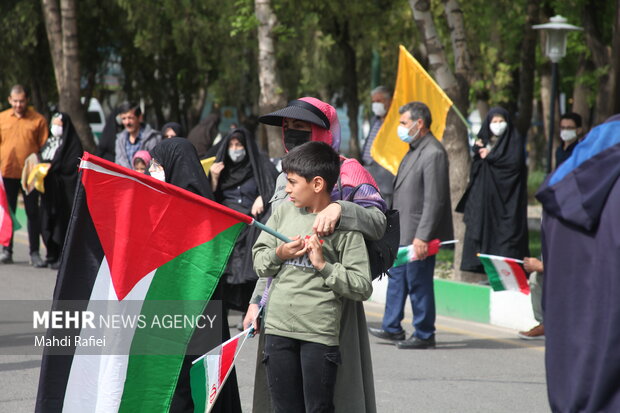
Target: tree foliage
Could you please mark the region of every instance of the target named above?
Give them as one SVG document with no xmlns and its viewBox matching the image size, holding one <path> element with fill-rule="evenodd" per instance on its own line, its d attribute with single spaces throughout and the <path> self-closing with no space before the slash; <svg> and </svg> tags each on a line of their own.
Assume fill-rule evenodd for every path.
<svg viewBox="0 0 620 413">
<path fill-rule="evenodd" d="M 237 106 L 243 122 L 255 126 L 259 99 L 257 25 L 253 0 L 155 0 L 147 2 L 81 0 L 78 4 L 79 49 L 83 96 L 96 96 L 112 107 L 118 102 L 111 97 L 117 92 L 103 80 L 114 61 L 122 66 L 121 93 L 117 99 L 144 100 L 150 120 L 157 126 L 168 120 L 177 120 L 189 127 L 197 123 L 207 97 L 217 105 Z M 413 22 L 410 6 L 403 0 L 316 1 L 272 0 L 271 5 L 279 21 L 274 30 L 281 94 L 287 99 L 313 94 L 336 104 L 348 104 L 350 117 L 356 117 L 358 106 L 364 105 L 368 114 L 372 55 L 379 55 L 381 64 L 380 82 L 393 88 L 397 66 L 398 44 L 404 44 L 424 65 L 428 54 Z M 491 6 L 484 0 L 460 1 L 474 75 L 469 84 L 469 110 L 474 109 L 481 102 L 487 105 L 502 105 L 515 114 L 519 111 L 520 75 L 523 70 L 521 52 L 528 15 L 528 0 L 498 0 Z M 590 30 L 569 34 L 567 54 L 560 67 L 561 79 L 560 90 L 570 97 L 578 86 L 587 92 L 587 107 L 595 113 L 604 109 L 601 94 L 606 82 L 617 77 L 611 57 L 615 16 L 619 13 L 617 1 L 573 0 L 542 0 L 540 4 L 541 13 L 537 18 L 541 23 L 556 13 L 565 16 L 572 23 L 583 27 L 589 18 Z M 24 83 L 32 89 L 34 102 L 41 111 L 58 100 L 39 0 L 0 3 L 0 20 L 6 29 L 0 39 L 0 88 L 6 92 L 12 83 Z M 429 0 L 437 31 L 451 65 L 455 64 L 448 23 L 444 15 L 447 0 Z M 547 61 L 539 46 L 536 55 L 536 99 L 540 97 L 540 78 L 545 75 Z M 602 45 L 599 54 L 590 42 Z M 601 57 L 606 51 L 608 56 L 606 63 Z"/>
</svg>

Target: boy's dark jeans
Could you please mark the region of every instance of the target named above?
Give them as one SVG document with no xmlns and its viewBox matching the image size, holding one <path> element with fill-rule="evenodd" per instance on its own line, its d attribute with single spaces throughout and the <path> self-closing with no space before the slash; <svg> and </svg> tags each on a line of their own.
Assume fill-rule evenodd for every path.
<svg viewBox="0 0 620 413">
<path fill-rule="evenodd" d="M 334 412 L 334 405 L 333 400 L 337 369 L 341 361 L 339 347 L 309 342 L 268 334 L 265 338 L 264 362 L 273 405 L 276 413 L 297 413 Z"/>
</svg>

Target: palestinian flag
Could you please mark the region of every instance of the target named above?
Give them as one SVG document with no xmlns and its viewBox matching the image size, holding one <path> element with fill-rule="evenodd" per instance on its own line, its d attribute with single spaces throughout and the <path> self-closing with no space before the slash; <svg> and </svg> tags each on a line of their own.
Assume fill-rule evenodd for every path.
<svg viewBox="0 0 620 413">
<path fill-rule="evenodd" d="M 13 229 L 13 225 L 12 220 L 5 189 L 2 178 L 0 175 L 0 245 L 8 247 L 9 244 L 12 237 Z"/>
<path fill-rule="evenodd" d="M 209 413 L 212 407 L 213 407 L 222 387 L 232 370 L 237 356 L 249 334 L 252 330 L 252 326 L 212 350 L 200 358 L 194 361 L 194 366 L 190 369 L 192 398 L 194 403 L 194 412 Z"/>
<path fill-rule="evenodd" d="M 53 310 L 70 299 L 80 311 L 97 310 L 96 306 L 107 303 L 111 306 L 127 303 L 125 316 L 142 317 L 145 323 L 165 315 L 167 309 L 156 303 L 166 302 L 185 303 L 183 317 L 200 317 L 216 287 L 239 233 L 251 218 L 182 189 L 85 153 L 80 164 L 80 177 L 54 294 Z M 111 327 L 102 331 L 83 326 L 61 332 L 85 340 L 94 335 L 106 335 L 106 350 L 94 355 L 91 348 L 75 345 L 69 347 L 67 355 L 54 355 L 50 347 L 44 349 L 36 407 L 36 412 L 167 412 L 173 402 L 187 348 L 195 326 L 153 329 L 133 323 L 123 327 L 120 334 Z M 161 346 L 166 346 L 166 354 L 145 354 L 145 348 L 156 353 Z M 60 334 L 49 328 L 47 338 Z"/>
<path fill-rule="evenodd" d="M 530 290 L 526 275 L 521 265 L 522 261 L 510 258 L 499 256 L 483 254 L 478 255 L 489 278 L 490 285 L 494 291 L 503 291 L 508 290 L 519 291 L 525 294 L 529 294 Z"/>
</svg>

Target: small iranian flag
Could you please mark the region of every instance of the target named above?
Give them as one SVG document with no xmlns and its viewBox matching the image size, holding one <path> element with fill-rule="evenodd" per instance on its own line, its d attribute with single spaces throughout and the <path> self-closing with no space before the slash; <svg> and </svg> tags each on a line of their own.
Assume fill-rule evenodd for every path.
<svg viewBox="0 0 620 413">
<path fill-rule="evenodd" d="M 209 413 L 214 405 L 222 387 L 232 370 L 237 356 L 249 334 L 254 329 L 250 327 L 207 353 L 193 362 L 194 364 L 190 371 L 191 391 L 194 404 L 194 412 L 200 412 Z"/>
<path fill-rule="evenodd" d="M 5 189 L 2 179 L 0 175 L 0 245 L 8 247 L 12 236 L 13 230 L 13 225 Z"/>
<path fill-rule="evenodd" d="M 394 262 L 393 267 L 401 266 L 418 259 L 416 255 L 412 244 L 407 246 L 399 247 L 396 258 Z M 434 239 L 428 242 L 428 256 L 434 255 L 438 253 L 440 247 L 446 245 L 453 244 L 459 241 L 455 240 L 447 241 L 442 242 L 438 239 Z"/>
<path fill-rule="evenodd" d="M 494 291 L 503 291 L 508 290 L 519 291 L 525 294 L 529 294 L 530 290 L 525 272 L 521 266 L 523 261 L 511 258 L 499 256 L 483 254 L 477 254 L 480 259 L 489 278 L 490 284 Z"/>
</svg>

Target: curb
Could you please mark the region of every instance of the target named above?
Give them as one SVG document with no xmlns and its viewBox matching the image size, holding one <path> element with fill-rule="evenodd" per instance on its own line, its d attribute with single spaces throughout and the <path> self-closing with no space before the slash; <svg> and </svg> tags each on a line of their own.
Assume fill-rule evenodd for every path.
<svg viewBox="0 0 620 413">
<path fill-rule="evenodd" d="M 435 278 L 434 282 L 436 309 L 437 314 L 445 316 L 519 330 L 527 330 L 538 323 L 534 319 L 530 295 L 525 295 L 519 292 L 511 291 L 494 292 L 490 287 L 486 286 Z M 385 304 L 388 278 L 384 276 L 382 279 L 373 281 L 373 293 L 369 301 Z M 405 305 L 409 306 L 408 299 Z"/>
</svg>

